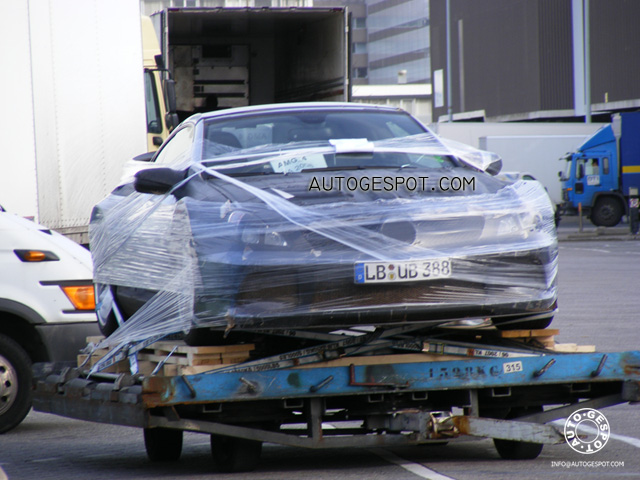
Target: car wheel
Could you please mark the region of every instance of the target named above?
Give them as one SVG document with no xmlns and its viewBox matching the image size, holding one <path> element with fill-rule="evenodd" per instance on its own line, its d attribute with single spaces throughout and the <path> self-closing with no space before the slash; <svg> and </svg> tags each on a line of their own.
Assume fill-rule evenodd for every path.
<svg viewBox="0 0 640 480">
<path fill-rule="evenodd" d="M 114 313 L 111 311 L 104 319 L 102 315 L 97 315 L 98 322 L 98 326 L 102 334 L 106 337 L 110 336 L 119 326 Z"/>
<path fill-rule="evenodd" d="M 212 456 L 219 471 L 228 473 L 237 472 L 246 472 L 253 471 L 256 467 L 260 459 L 262 448 L 262 442 L 258 441 L 226 436 L 211 434 L 211 446 Z"/>
<path fill-rule="evenodd" d="M 598 199 L 591 213 L 591 220 L 594 225 L 599 226 L 611 227 L 619 224 L 622 218 L 624 212 L 621 203 L 616 198 L 608 197 L 604 197 L 599 199 Z"/>
<path fill-rule="evenodd" d="M 17 426 L 27 415 L 31 407 L 32 399 L 31 386 L 32 382 L 31 365 L 31 360 L 19 344 L 7 336 L 0 334 L 0 433 L 6 432 Z"/>
<path fill-rule="evenodd" d="M 182 451 L 183 441 L 183 430 L 160 428 L 144 428 L 144 438 L 145 446 L 148 458 L 154 462 L 173 462 L 179 460 Z"/>
</svg>

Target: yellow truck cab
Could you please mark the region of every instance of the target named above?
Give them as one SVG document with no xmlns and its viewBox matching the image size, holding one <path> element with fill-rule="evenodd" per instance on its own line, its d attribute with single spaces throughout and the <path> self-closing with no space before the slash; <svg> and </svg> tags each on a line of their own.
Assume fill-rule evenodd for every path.
<svg viewBox="0 0 640 480">
<path fill-rule="evenodd" d="M 157 150 L 162 143 L 168 136 L 170 132 L 177 124 L 172 115 L 167 115 L 167 100 L 165 95 L 172 95 L 172 92 L 165 92 L 163 75 L 165 71 L 161 61 L 161 52 L 157 36 L 150 17 L 141 16 L 141 24 L 143 55 L 143 63 L 146 107 L 147 123 L 147 151 L 151 152 Z"/>
</svg>

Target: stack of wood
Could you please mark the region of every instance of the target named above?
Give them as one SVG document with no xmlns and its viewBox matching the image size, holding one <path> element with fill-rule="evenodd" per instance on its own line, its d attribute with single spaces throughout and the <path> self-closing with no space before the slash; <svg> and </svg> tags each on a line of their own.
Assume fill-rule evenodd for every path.
<svg viewBox="0 0 640 480">
<path fill-rule="evenodd" d="M 556 343 L 555 337 L 559 334 L 559 329 L 539 329 L 537 330 L 507 330 L 499 332 L 501 338 L 506 338 L 524 343 L 530 345 L 545 348 L 556 352 L 569 353 L 594 353 L 596 349 L 595 345 L 580 345 L 573 343 Z"/>
<path fill-rule="evenodd" d="M 138 352 L 137 359 L 139 372 L 144 375 L 149 375 L 154 371 L 159 363 L 163 364 L 162 368 L 156 374 L 170 376 L 179 375 L 189 375 L 201 373 L 233 364 L 239 363 L 249 360 L 250 352 L 255 349 L 255 344 L 245 344 L 210 346 L 188 346 L 182 341 L 161 341 L 153 344 L 149 347 Z M 77 365 L 88 369 L 92 367 L 109 352 L 108 348 L 94 350 L 91 355 L 83 354 L 77 356 Z M 130 365 L 128 360 L 124 360 L 102 371 L 113 373 L 130 373 Z M 87 337 L 87 343 L 98 344 L 104 337 Z"/>
</svg>

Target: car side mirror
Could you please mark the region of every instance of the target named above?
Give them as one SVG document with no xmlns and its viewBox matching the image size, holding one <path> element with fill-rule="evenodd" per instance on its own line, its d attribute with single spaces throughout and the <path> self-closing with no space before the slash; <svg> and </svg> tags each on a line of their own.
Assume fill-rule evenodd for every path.
<svg viewBox="0 0 640 480">
<path fill-rule="evenodd" d="M 170 192 L 174 186 L 186 178 L 186 171 L 179 171 L 169 168 L 160 167 L 162 168 L 155 168 L 147 169 L 136 172 L 135 176 L 134 185 L 135 190 L 140 193 L 155 194 L 161 195 Z"/>
<path fill-rule="evenodd" d="M 502 167 L 502 159 L 500 158 L 490 163 L 485 170 L 485 172 L 493 176 L 497 175 L 501 171 Z"/>
</svg>

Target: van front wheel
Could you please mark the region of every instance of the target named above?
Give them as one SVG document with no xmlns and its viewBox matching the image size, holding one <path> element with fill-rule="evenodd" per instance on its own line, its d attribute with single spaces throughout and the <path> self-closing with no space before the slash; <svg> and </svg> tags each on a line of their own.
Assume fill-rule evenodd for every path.
<svg viewBox="0 0 640 480">
<path fill-rule="evenodd" d="M 0 334 L 0 433 L 4 433 L 16 427 L 27 415 L 31 407 L 32 399 L 31 386 L 32 382 L 31 367 L 31 360 L 19 344 L 5 335 Z"/>
</svg>

